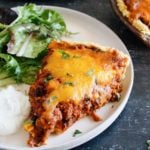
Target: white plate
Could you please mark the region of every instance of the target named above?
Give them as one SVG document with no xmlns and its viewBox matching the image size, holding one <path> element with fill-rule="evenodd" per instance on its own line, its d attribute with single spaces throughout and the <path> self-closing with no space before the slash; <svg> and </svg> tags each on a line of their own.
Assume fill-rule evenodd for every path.
<svg viewBox="0 0 150 150">
<path fill-rule="evenodd" d="M 54 136 L 50 136 L 47 145 L 41 147 L 35 148 L 30 148 L 26 145 L 27 137 L 28 139 L 28 134 L 22 130 L 20 130 L 17 134 L 9 136 L 5 136 L 5 137 L 0 136 L 0 146 L 1 148 L 22 150 L 32 149 L 36 149 L 40 150 L 42 149 L 57 150 L 62 150 L 72 148 L 88 141 L 96 136 L 101 133 L 113 123 L 122 111 L 124 108 L 127 102 L 132 88 L 134 75 L 132 61 L 131 61 L 130 65 L 127 70 L 125 81 L 123 83 L 123 90 L 120 102 L 112 103 L 110 103 L 105 106 L 96 112 L 103 118 L 103 120 L 99 122 L 95 122 L 90 118 L 87 117 L 82 119 L 78 121 L 65 132 L 63 134 Z M 115 33 L 105 25 L 99 21 L 87 15 L 80 12 L 69 9 L 59 7 L 55 7 L 43 6 L 45 7 L 54 9 L 61 13 L 64 18 L 69 30 L 73 32 L 78 32 L 79 34 L 74 35 L 70 38 L 66 40 L 85 42 L 93 42 L 107 46 L 114 47 L 122 51 L 131 57 L 130 56 L 124 44 L 123 43 Z M 72 137 L 73 134 L 76 128 L 83 132 L 81 133 L 83 134 L 76 136 L 78 137 Z M 112 109 L 112 105 L 114 106 Z"/>
</svg>

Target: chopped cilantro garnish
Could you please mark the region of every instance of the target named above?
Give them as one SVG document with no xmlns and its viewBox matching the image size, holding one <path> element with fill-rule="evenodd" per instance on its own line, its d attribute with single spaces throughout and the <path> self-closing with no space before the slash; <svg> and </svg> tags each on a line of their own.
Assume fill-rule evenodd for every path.
<svg viewBox="0 0 150 150">
<path fill-rule="evenodd" d="M 59 49 L 58 52 L 61 53 L 63 59 L 67 59 L 70 58 L 70 55 L 63 50 Z"/>
<path fill-rule="evenodd" d="M 29 119 L 28 119 L 24 121 L 24 124 L 33 124 L 33 120 Z"/>
<path fill-rule="evenodd" d="M 48 81 L 53 79 L 54 78 L 50 75 L 49 75 L 44 79 L 44 83 L 47 83 Z"/>
<path fill-rule="evenodd" d="M 77 135 L 82 133 L 80 130 L 76 129 L 73 134 L 73 138 L 74 137 Z"/>
<path fill-rule="evenodd" d="M 81 58 L 81 56 L 79 55 L 74 55 L 73 58 Z"/>
<path fill-rule="evenodd" d="M 74 86 L 74 83 L 72 82 L 68 82 L 70 81 L 62 83 L 65 85 Z"/>
<path fill-rule="evenodd" d="M 148 141 L 146 142 L 148 147 L 147 146 L 147 150 L 150 150 L 150 140 L 146 140 Z"/>
<path fill-rule="evenodd" d="M 53 101 L 58 98 L 57 96 L 54 96 L 50 97 L 51 98 L 47 101 L 48 103 L 48 104 L 52 102 Z"/>
<path fill-rule="evenodd" d="M 116 101 L 120 101 L 120 99 L 121 97 L 119 93 L 116 93 L 115 98 Z"/>
<path fill-rule="evenodd" d="M 53 96 L 49 99 L 53 100 L 57 99 L 57 96 Z"/>
<path fill-rule="evenodd" d="M 94 72 L 94 69 L 90 69 L 87 73 L 86 71 L 86 75 L 88 76 L 92 76 Z"/>
<path fill-rule="evenodd" d="M 74 76 L 73 75 L 67 72 L 66 75 L 70 77 Z"/>
<path fill-rule="evenodd" d="M 47 109 L 54 100 L 58 98 L 57 96 L 51 96 L 49 99 L 43 102 L 43 107 Z"/>
</svg>

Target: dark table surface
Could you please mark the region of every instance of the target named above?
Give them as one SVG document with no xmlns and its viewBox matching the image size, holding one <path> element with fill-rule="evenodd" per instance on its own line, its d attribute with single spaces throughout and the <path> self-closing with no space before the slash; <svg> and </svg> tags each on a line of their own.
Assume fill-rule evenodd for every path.
<svg viewBox="0 0 150 150">
<path fill-rule="evenodd" d="M 27 0 L 0 0 L 0 6 L 8 7 L 12 7 L 22 5 L 27 2 L 33 2 L 37 4 L 52 5 L 65 7 L 81 11 L 94 17 L 106 24 L 108 26 L 120 37 L 127 47 L 133 60 L 134 66 L 134 70 L 135 76 L 133 89 L 130 97 L 126 107 L 119 117 L 108 129 L 98 136 L 92 140 L 78 147 L 74 148 L 74 150 L 143 150 L 147 149 L 146 141 L 150 138 L 150 48 L 143 45 L 141 41 L 140 41 L 123 25 L 115 15 L 111 7 L 109 0 Z"/>
</svg>

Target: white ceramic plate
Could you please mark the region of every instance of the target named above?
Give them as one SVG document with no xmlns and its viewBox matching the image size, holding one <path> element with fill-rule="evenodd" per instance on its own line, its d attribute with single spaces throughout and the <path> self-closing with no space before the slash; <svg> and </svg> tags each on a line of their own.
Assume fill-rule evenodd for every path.
<svg viewBox="0 0 150 150">
<path fill-rule="evenodd" d="M 26 144 L 26 142 L 28 138 L 28 134 L 22 130 L 21 130 L 17 133 L 13 135 L 7 136 L 4 137 L 0 136 L 0 146 L 1 148 L 22 150 L 32 149 L 36 149 L 40 150 L 42 149 L 57 150 L 62 150 L 72 148 L 88 141 L 96 136 L 101 133 L 112 124 L 123 110 L 127 102 L 132 88 L 134 75 L 132 61 L 131 61 L 130 65 L 127 70 L 125 81 L 123 83 L 123 90 L 120 101 L 115 103 L 110 103 L 105 106 L 96 112 L 101 116 L 103 120 L 99 122 L 95 122 L 90 118 L 87 117 L 82 119 L 78 121 L 65 132 L 63 134 L 54 136 L 50 136 L 47 145 L 37 148 L 29 148 Z M 80 12 L 69 9 L 58 7 L 54 7 L 44 6 L 42 7 L 52 8 L 56 10 L 61 13 L 64 18 L 69 30 L 73 32 L 78 32 L 78 34 L 74 35 L 71 37 L 67 39 L 67 40 L 83 42 L 92 42 L 104 45 L 105 46 L 115 47 L 116 48 L 130 56 L 124 44 L 123 43 L 115 33 L 105 25 L 99 21 L 87 15 Z M 75 137 L 72 136 L 74 132 L 77 128 L 78 129 L 83 133 Z M 113 109 L 112 107 L 113 104 Z"/>
</svg>

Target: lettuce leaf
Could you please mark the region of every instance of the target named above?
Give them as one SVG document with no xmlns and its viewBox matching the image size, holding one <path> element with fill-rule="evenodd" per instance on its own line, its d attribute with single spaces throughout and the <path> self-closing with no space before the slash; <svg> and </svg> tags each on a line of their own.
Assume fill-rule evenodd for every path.
<svg viewBox="0 0 150 150">
<path fill-rule="evenodd" d="M 37 72 L 38 72 L 41 66 L 41 60 L 36 59 L 32 59 L 20 57 L 14 57 L 10 55 L 6 54 L 4 54 L 0 53 L 0 67 L 1 65 L 0 72 L 0 86 L 2 86 L 14 83 L 22 83 L 31 84 L 35 81 Z"/>
<path fill-rule="evenodd" d="M 8 44 L 8 48 L 7 52 L 10 54 L 13 54 L 20 57 L 21 56 L 29 58 L 35 58 L 37 57 L 39 53 L 46 49 L 51 40 L 58 39 L 59 39 L 68 32 L 64 21 L 60 14 L 53 10 L 41 8 L 33 4 L 27 4 L 23 7 L 19 7 L 18 12 L 18 18 L 12 23 L 8 29 L 10 34 L 11 34 L 11 38 Z"/>
<path fill-rule="evenodd" d="M 59 39 L 64 35 L 70 32 L 68 32 L 66 25 L 61 15 L 56 11 L 39 7 L 34 4 L 27 4 L 22 7 L 18 7 L 18 15 L 17 19 L 12 22 L 11 24 L 7 25 L 0 24 L 0 67 L 0 87 L 8 84 L 17 83 L 21 83 L 32 84 L 35 80 L 38 72 L 41 66 L 41 62 L 42 58 L 46 55 L 48 45 L 52 40 Z"/>
<path fill-rule="evenodd" d="M 0 53 L 4 47 L 8 46 L 7 53 L 15 55 L 20 57 L 35 58 L 39 55 L 38 54 L 45 50 L 50 42 L 51 41 L 56 39 L 60 39 L 62 36 L 67 34 L 68 33 L 66 25 L 62 17 L 59 13 L 55 11 L 50 9 L 46 9 L 35 5 L 36 4 L 26 4 L 22 7 L 18 7 L 18 16 L 10 25 L 4 26 L 1 23 L 0 25 L 2 31 L 0 33 Z"/>
<path fill-rule="evenodd" d="M 58 32 L 58 33 L 60 36 L 67 31 L 65 22 L 64 21 L 61 15 L 57 12 L 53 10 L 49 9 L 45 9 L 41 7 L 37 6 L 34 4 L 27 4 L 22 7 L 19 7 L 18 10 L 18 17 L 14 23 L 12 24 L 20 24 L 33 23 L 37 25 L 43 25 L 51 31 L 54 32 L 52 31 Z"/>
<path fill-rule="evenodd" d="M 0 53 L 0 60 L 1 70 L 4 70 L 9 74 L 13 76 L 13 75 L 16 76 L 14 75 L 18 76 L 20 73 L 21 72 L 20 67 L 18 63 L 15 58 L 14 59 L 11 55 Z"/>
<path fill-rule="evenodd" d="M 20 57 L 21 56 L 29 58 L 36 58 L 38 55 L 40 53 L 47 48 L 48 44 L 51 40 L 51 39 L 48 34 L 50 32 L 43 26 L 38 26 L 34 24 L 30 23 L 31 24 L 15 25 L 14 26 L 9 28 L 9 32 L 10 31 L 12 36 L 10 42 L 8 43 L 8 47 L 7 52 L 11 54 L 15 54 L 15 55 Z"/>
<path fill-rule="evenodd" d="M 9 41 L 10 39 L 10 35 L 8 31 L 6 30 L 4 30 L 0 32 L 0 52 L 2 52 L 4 48 Z"/>
<path fill-rule="evenodd" d="M 21 57 L 19 58 L 20 57 L 16 58 L 18 62 L 20 65 L 21 71 L 19 76 L 18 77 L 17 82 L 22 83 L 31 84 L 35 81 L 36 77 L 37 74 L 41 66 L 41 60 L 35 59 L 23 58 Z"/>
<path fill-rule="evenodd" d="M 7 54 L 4 54 L 0 53 L 0 67 L 1 65 L 0 70 L 0 86 L 4 86 L 10 84 L 16 83 L 16 81 L 20 73 L 21 72 L 20 67 L 17 61 L 11 56 Z"/>
</svg>

